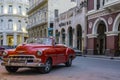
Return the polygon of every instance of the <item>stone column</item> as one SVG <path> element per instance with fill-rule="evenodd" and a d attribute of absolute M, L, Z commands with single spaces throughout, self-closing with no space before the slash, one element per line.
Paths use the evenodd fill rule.
<path fill-rule="evenodd" d="M 84 23 L 82 27 L 82 35 L 83 47 L 83 53 L 86 54 L 87 52 L 86 53 L 87 43 L 87 18 L 85 14 L 87 13 L 87 8 L 85 7 L 83 7 L 83 14 L 84 12 L 83 17 L 83 23 Z"/>
<path fill-rule="evenodd" d="M 96 10 L 97 9 L 96 4 L 97 4 L 97 0 L 94 0 L 94 10 Z"/>
<path fill-rule="evenodd" d="M 5 33 L 3 33 L 3 46 L 6 46 L 7 44 L 7 34 Z"/>
<path fill-rule="evenodd" d="M 69 46 L 69 42 L 68 35 L 69 35 L 66 30 L 66 34 L 65 39 L 66 37 L 65 42 L 67 46 Z"/>
<path fill-rule="evenodd" d="M 77 48 L 77 35 L 76 37 L 77 33 L 76 35 L 76 30 L 74 28 L 73 37 L 73 48 Z"/>
<path fill-rule="evenodd" d="M 59 41 L 60 45 L 62 42 L 62 35 L 60 31 Z"/>
<path fill-rule="evenodd" d="M 92 55 L 97 54 L 97 40 L 96 42 L 97 38 L 97 34 L 90 34 L 88 35 L 87 46 L 87 53 L 88 55 Z"/>
<path fill-rule="evenodd" d="M 17 33 L 14 33 L 14 46 L 18 45 L 17 44 Z"/>
<path fill-rule="evenodd" d="M 119 52 L 118 54 L 119 50 L 118 52 L 119 48 L 118 43 L 118 33 L 120 32 L 107 32 L 106 35 L 107 35 L 106 38 L 106 54 L 105 55 L 113 57 L 114 56 L 118 56 Z"/>
<path fill-rule="evenodd" d="M 22 43 L 24 43 L 24 32 L 21 37 L 22 39 Z"/>

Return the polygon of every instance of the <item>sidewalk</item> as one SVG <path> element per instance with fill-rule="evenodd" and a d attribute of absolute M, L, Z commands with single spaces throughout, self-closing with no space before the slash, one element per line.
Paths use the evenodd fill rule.
<path fill-rule="evenodd" d="M 84 57 L 89 57 L 98 58 L 111 59 L 120 60 L 120 57 L 114 57 L 101 55 L 81 55 Z"/>

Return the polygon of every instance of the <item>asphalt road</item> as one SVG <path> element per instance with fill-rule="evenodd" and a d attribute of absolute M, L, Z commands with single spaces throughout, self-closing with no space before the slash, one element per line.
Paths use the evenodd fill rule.
<path fill-rule="evenodd" d="M 63 64 L 53 67 L 52 71 L 48 74 L 42 74 L 37 71 L 33 69 L 20 69 L 17 73 L 13 74 L 8 73 L 4 68 L 3 66 L 0 66 L 0 80 L 120 80 L 120 61 L 118 60 L 103 59 L 99 58 L 82 57 L 77 57 L 73 62 L 73 63 L 72 67 L 65 67 Z"/>

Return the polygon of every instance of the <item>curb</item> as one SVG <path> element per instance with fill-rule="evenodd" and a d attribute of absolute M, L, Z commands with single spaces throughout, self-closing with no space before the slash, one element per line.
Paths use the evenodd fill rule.
<path fill-rule="evenodd" d="M 84 57 L 89 57 L 98 58 L 109 59 L 120 60 L 120 57 L 114 57 L 106 56 L 102 56 L 90 55 L 81 55 Z"/>

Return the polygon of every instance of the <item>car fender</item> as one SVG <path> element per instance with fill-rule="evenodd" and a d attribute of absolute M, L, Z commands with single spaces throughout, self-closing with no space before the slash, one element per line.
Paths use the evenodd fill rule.
<path fill-rule="evenodd" d="M 66 59 L 68 60 L 69 57 L 71 57 L 75 58 L 75 54 L 74 50 L 70 49 L 72 48 L 67 48 L 66 51 Z"/>
<path fill-rule="evenodd" d="M 68 58 L 72 55 L 68 52 L 70 52 L 70 49 L 68 47 L 66 50 L 66 55 L 65 53 L 66 57 L 66 60 L 68 60 Z"/>

